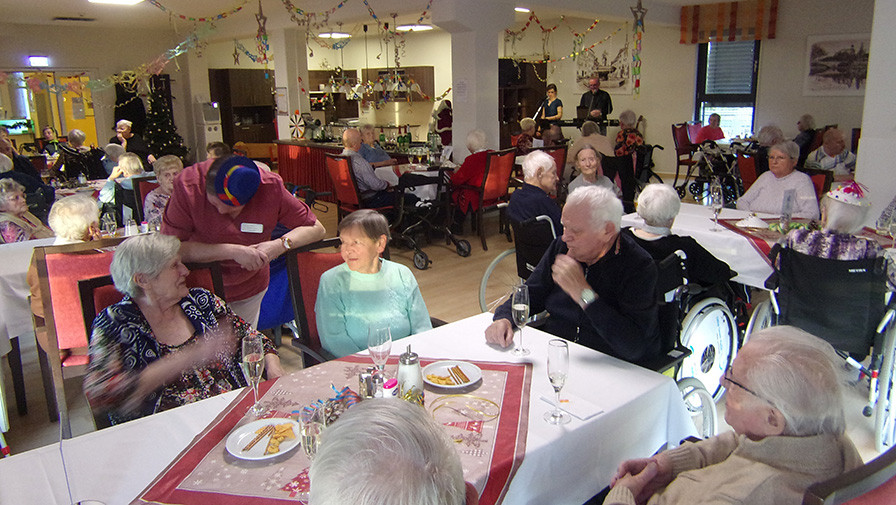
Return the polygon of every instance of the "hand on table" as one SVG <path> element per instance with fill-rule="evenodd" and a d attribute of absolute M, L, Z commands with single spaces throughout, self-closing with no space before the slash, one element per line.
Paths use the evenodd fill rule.
<path fill-rule="evenodd" d="M 509 346 L 513 343 L 513 328 L 509 320 L 505 319 L 499 319 L 495 321 L 486 329 L 485 334 L 487 343 L 500 345 L 500 346 L 505 348 Z"/>
<path fill-rule="evenodd" d="M 565 254 L 560 254 L 556 256 L 554 264 L 552 266 L 552 277 L 555 283 L 577 303 L 581 303 L 581 294 L 583 290 L 590 287 L 585 278 L 583 270 L 579 262 Z"/>
<path fill-rule="evenodd" d="M 621 463 L 611 482 L 611 487 L 622 486 L 629 489 L 638 503 L 644 503 L 655 493 L 669 484 L 672 480 L 671 460 L 661 454 L 651 458 L 641 458 L 629 460 Z"/>
<path fill-rule="evenodd" d="M 257 270 L 267 265 L 270 261 L 267 254 L 264 250 L 260 249 L 255 246 L 249 246 L 235 245 L 233 258 L 243 269 L 251 271 Z"/>

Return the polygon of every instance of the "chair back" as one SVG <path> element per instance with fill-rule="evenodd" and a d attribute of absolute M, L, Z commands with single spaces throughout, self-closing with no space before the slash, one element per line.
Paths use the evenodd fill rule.
<path fill-rule="evenodd" d="M 561 182 L 564 180 L 564 175 L 568 152 L 568 145 L 558 145 L 539 148 L 541 150 L 552 156 L 555 162 L 558 177 Z"/>
<path fill-rule="evenodd" d="M 48 170 L 47 160 L 46 156 L 42 155 L 37 155 L 33 156 L 28 157 L 33 166 L 38 174 L 43 174 Z"/>
<path fill-rule="evenodd" d="M 145 175 L 136 176 L 131 178 L 133 195 L 136 215 L 135 220 L 139 223 L 145 219 L 144 212 L 144 204 L 146 197 L 150 192 L 159 187 L 155 174 Z"/>
<path fill-rule="evenodd" d="M 689 142 L 696 145 L 698 139 L 699 133 L 702 128 L 702 122 L 698 121 L 692 121 L 687 123 L 687 127 Z"/>
<path fill-rule="evenodd" d="M 856 260 L 841 260 L 821 258 L 800 253 L 790 248 L 776 246 L 772 251 L 773 264 L 778 264 L 776 270 L 766 283 L 766 287 L 778 290 L 774 298 L 779 309 L 777 323 L 796 326 L 827 341 L 836 349 L 858 355 L 865 355 L 873 345 L 882 345 L 876 329 L 885 312 L 886 275 L 885 258 L 875 258 Z"/>
<path fill-rule="evenodd" d="M 678 156 L 687 155 L 695 151 L 696 147 L 692 141 L 689 132 L 689 123 L 678 123 L 672 125 L 672 133 L 675 149 Z"/>
<path fill-rule="evenodd" d="M 816 197 L 820 200 L 821 197 L 829 191 L 833 182 L 833 172 L 828 170 L 812 169 L 808 168 L 804 168 L 801 170 L 809 175 L 815 189 Z"/>
<path fill-rule="evenodd" d="M 488 152 L 485 171 L 482 182 L 480 198 L 481 198 L 480 206 L 489 204 L 499 200 L 506 199 L 508 191 L 509 182 L 515 159 L 515 148 L 510 148 L 505 150 Z"/>
<path fill-rule="evenodd" d="M 357 183 L 351 165 L 351 159 L 345 156 L 326 153 L 326 158 L 325 162 L 327 171 L 333 184 L 336 201 L 339 207 L 347 212 L 351 212 L 360 208 L 361 202 L 360 194 L 357 188 Z"/>
<path fill-rule="evenodd" d="M 896 493 L 896 446 L 891 448 L 873 460 L 860 467 L 844 473 L 829 480 L 814 484 L 806 490 L 802 505 L 873 505 L 891 502 Z"/>
<path fill-rule="evenodd" d="M 756 159 L 752 156 L 738 153 L 737 158 L 737 166 L 743 185 L 745 191 L 755 182 L 758 176 L 756 172 Z"/>
<path fill-rule="evenodd" d="M 525 280 L 529 277 L 557 235 L 552 221 L 547 215 L 540 215 L 522 222 L 510 221 L 514 239 L 518 277 Z"/>
<path fill-rule="evenodd" d="M 286 257 L 287 270 L 295 315 L 300 331 L 301 344 L 320 354 L 321 346 L 316 323 L 315 304 L 321 275 L 328 270 L 344 262 L 340 253 L 333 249 L 341 243 L 337 237 L 319 241 L 287 252 Z"/>

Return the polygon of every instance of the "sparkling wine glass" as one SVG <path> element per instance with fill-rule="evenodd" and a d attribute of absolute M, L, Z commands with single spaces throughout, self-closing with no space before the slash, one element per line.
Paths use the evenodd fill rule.
<path fill-rule="evenodd" d="M 384 366 L 387 361 L 390 354 L 392 342 L 391 332 L 389 327 L 382 327 L 370 326 L 368 334 L 368 349 L 371 357 L 377 368 L 378 374 L 383 375 Z"/>
<path fill-rule="evenodd" d="M 569 363 L 568 344 L 564 339 L 551 339 L 548 344 L 548 360 L 547 360 L 549 380 L 555 392 L 555 405 L 553 410 L 549 411 L 544 414 L 544 419 L 551 424 L 565 424 L 570 422 L 570 416 L 564 413 L 560 408 L 560 391 L 564 385 L 568 374 Z"/>
<path fill-rule="evenodd" d="M 258 386 L 264 370 L 264 356 L 263 341 L 260 334 L 247 335 L 242 341 L 242 356 L 241 367 L 245 378 L 252 388 L 254 401 L 253 405 L 250 409 L 250 412 L 257 417 L 264 413 L 264 409 L 260 405 L 258 401 Z"/>
<path fill-rule="evenodd" d="M 522 341 L 522 332 L 528 321 L 529 315 L 529 299 L 528 286 L 524 284 L 515 286 L 514 285 L 511 304 L 513 321 L 516 326 L 519 330 L 519 335 L 516 341 L 516 345 L 512 352 L 513 356 L 528 356 L 531 350 L 524 348 Z"/>
<path fill-rule="evenodd" d="M 718 224 L 718 217 L 724 206 L 724 196 L 722 187 L 718 179 L 713 179 L 713 180 L 710 186 L 710 202 L 714 215 L 714 225 L 711 229 L 711 231 L 721 231 L 722 229 Z"/>
<path fill-rule="evenodd" d="M 320 436 L 324 429 L 324 425 L 322 417 L 323 415 L 322 409 L 309 407 L 305 407 L 300 413 L 301 444 L 305 453 L 309 460 L 312 460 L 316 454 L 320 441 Z"/>

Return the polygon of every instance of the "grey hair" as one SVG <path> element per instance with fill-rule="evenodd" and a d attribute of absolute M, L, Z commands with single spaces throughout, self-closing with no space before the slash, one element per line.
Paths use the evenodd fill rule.
<path fill-rule="evenodd" d="M 856 234 L 862 229 L 870 207 L 865 205 L 854 205 L 836 200 L 825 194 L 821 201 L 821 205 L 824 210 L 825 222 L 824 229 L 833 231 L 839 233 Z"/>
<path fill-rule="evenodd" d="M 554 158 L 552 156 L 541 150 L 534 150 L 525 156 L 522 163 L 522 167 L 524 179 L 528 180 L 536 177 L 539 169 L 543 171 L 552 170 L 556 170 L 556 166 Z"/>
<path fill-rule="evenodd" d="M 785 140 L 783 132 L 777 125 L 767 125 L 762 127 L 757 135 L 757 139 L 760 145 L 765 146 L 772 146 Z"/>
<path fill-rule="evenodd" d="M 6 209 L 10 201 L 19 193 L 24 193 L 25 187 L 17 182 L 10 178 L 0 179 L 0 209 Z"/>
<path fill-rule="evenodd" d="M 99 222 L 99 206 L 96 199 L 83 195 L 77 194 L 57 200 L 51 207 L 48 218 L 48 224 L 56 236 L 71 240 L 83 240 L 87 238 L 90 226 Z"/>
<path fill-rule="evenodd" d="M 116 128 L 121 125 L 124 125 L 130 128 L 134 125 L 131 121 L 124 119 L 120 119 L 116 124 Z"/>
<path fill-rule="evenodd" d="M 524 132 L 533 128 L 537 125 L 536 121 L 531 118 L 527 117 L 520 120 L 520 128 Z"/>
<path fill-rule="evenodd" d="M 375 130 L 375 127 L 371 124 L 364 123 L 366 124 L 361 124 L 359 127 L 359 131 L 363 133 L 367 131 L 371 131 Z"/>
<path fill-rule="evenodd" d="M 584 144 L 575 154 L 575 160 L 578 164 L 578 157 L 583 151 L 587 150 L 591 150 L 595 155 L 599 163 L 603 160 L 603 156 L 596 148 L 589 144 Z"/>
<path fill-rule="evenodd" d="M 466 141 L 466 148 L 472 153 L 485 149 L 487 144 L 487 137 L 485 132 L 480 129 L 474 129 L 467 134 Z"/>
<path fill-rule="evenodd" d="M 620 128 L 634 128 L 637 120 L 635 114 L 632 110 L 626 110 L 620 113 L 619 118 Z"/>
<path fill-rule="evenodd" d="M 86 139 L 86 134 L 82 130 L 78 129 L 72 129 L 68 134 L 68 143 L 76 147 L 83 145 Z"/>
<path fill-rule="evenodd" d="M 813 130 L 816 128 L 815 118 L 810 114 L 803 114 L 799 120 L 806 129 Z"/>
<path fill-rule="evenodd" d="M 139 298 L 145 293 L 137 284 L 134 277 L 138 274 L 144 274 L 151 278 L 157 277 L 169 262 L 176 257 L 180 249 L 180 240 L 175 237 L 156 233 L 145 235 L 140 235 L 126 239 L 116 248 L 110 267 L 110 271 L 116 289 L 132 298 Z"/>
<path fill-rule="evenodd" d="M 598 125 L 593 121 L 585 121 L 582 125 L 581 130 L 581 135 L 586 136 L 599 133 L 600 129 Z"/>
<path fill-rule="evenodd" d="M 758 397 L 774 406 L 785 418 L 784 436 L 808 436 L 820 434 L 842 434 L 846 428 L 840 379 L 835 365 L 836 357 L 834 350 L 828 343 L 800 329 L 790 326 L 773 326 L 752 334 L 747 345 L 760 345 L 761 349 L 745 369 L 744 378 Z"/>
<path fill-rule="evenodd" d="M 5 173 L 13 170 L 13 163 L 10 157 L 9 157 L 4 154 L 0 153 L 0 173 Z"/>
<path fill-rule="evenodd" d="M 119 158 L 118 164 L 125 176 L 137 175 L 143 172 L 143 166 L 139 156 L 133 153 L 124 153 Z"/>
<path fill-rule="evenodd" d="M 164 155 L 157 159 L 153 164 L 153 170 L 157 177 L 161 176 L 164 173 L 170 171 L 179 171 L 183 169 L 183 163 L 180 158 L 174 155 Z"/>
<path fill-rule="evenodd" d="M 383 214 L 371 209 L 360 209 L 349 214 L 340 221 L 337 226 L 337 236 L 344 230 L 355 227 L 362 231 L 368 238 L 376 240 L 381 236 L 386 235 L 387 241 L 390 236 L 388 221 Z"/>
<path fill-rule="evenodd" d="M 671 186 L 661 183 L 654 183 L 646 186 L 641 192 L 637 201 L 638 205 L 637 210 L 638 215 L 643 218 L 646 224 L 652 226 L 671 227 L 674 220 L 681 208 L 681 202 L 677 192 Z"/>
<path fill-rule="evenodd" d="M 124 147 L 119 144 L 113 143 L 108 143 L 103 149 L 107 157 L 116 162 L 117 162 L 121 155 L 123 155 L 126 151 Z"/>
<path fill-rule="evenodd" d="M 387 503 L 391 505 L 463 505 L 465 498 L 465 486 L 461 464 L 455 448 L 450 444 L 445 433 L 427 413 L 425 409 L 402 400 L 374 399 L 364 401 L 347 410 L 337 422 L 324 431 L 319 448 L 309 470 L 310 484 L 310 503 L 317 505 L 375 505 Z"/>
<path fill-rule="evenodd" d="M 776 150 L 788 156 L 793 160 L 799 159 L 799 147 L 794 141 L 785 140 L 785 141 L 776 143 L 769 148 L 769 152 L 772 150 Z"/>
<path fill-rule="evenodd" d="M 572 191 L 568 197 L 566 202 L 566 206 L 584 205 L 589 208 L 591 216 L 591 224 L 593 229 L 600 229 L 607 223 L 613 224 L 616 233 L 620 229 L 623 210 L 622 203 L 612 190 L 601 186 L 581 186 Z"/>

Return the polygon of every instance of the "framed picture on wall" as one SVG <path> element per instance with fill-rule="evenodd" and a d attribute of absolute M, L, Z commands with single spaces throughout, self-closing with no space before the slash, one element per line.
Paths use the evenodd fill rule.
<path fill-rule="evenodd" d="M 806 61 L 804 79 L 804 96 L 864 96 L 870 48 L 870 34 L 846 34 L 844 35 L 830 35 L 808 36 L 807 41 Z"/>

